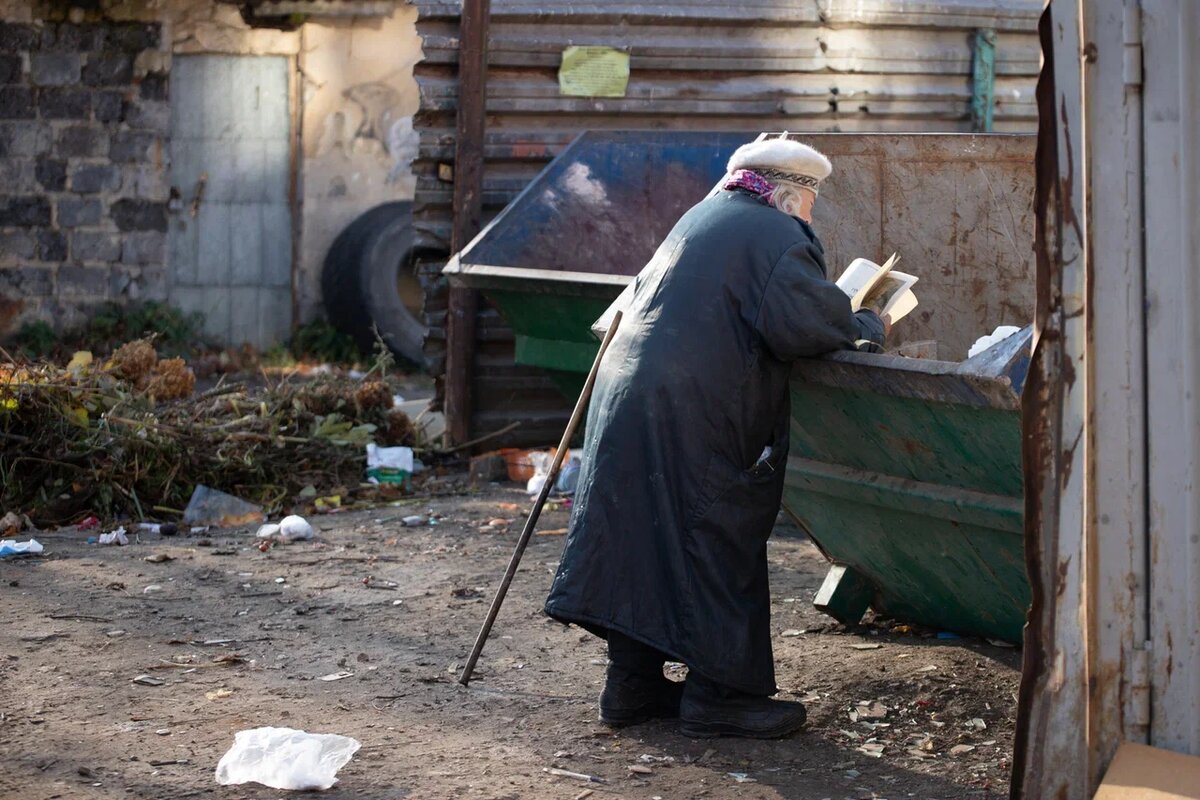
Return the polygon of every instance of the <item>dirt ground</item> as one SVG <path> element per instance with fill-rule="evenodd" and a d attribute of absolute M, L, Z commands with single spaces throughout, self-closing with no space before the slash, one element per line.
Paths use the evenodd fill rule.
<path fill-rule="evenodd" d="M 811 715 L 807 731 L 784 741 L 688 740 L 668 721 L 611 732 L 596 721 L 596 700 L 605 672 L 603 644 L 583 631 L 548 620 L 540 610 L 564 537 L 540 534 L 533 541 L 469 690 L 455 682 L 513 546 L 527 501 L 518 489 L 495 487 L 481 493 L 408 500 L 404 505 L 313 518 L 318 539 L 259 552 L 248 529 L 166 538 L 145 534 L 125 548 L 86 545 L 87 534 L 72 529 L 36 534 L 47 550 L 45 558 L 0 561 L 0 588 L 6 620 L 0 631 L 0 798 L 277 798 L 288 793 L 253 785 L 221 787 L 213 770 L 239 730 L 265 725 L 353 736 L 363 745 L 327 798 L 583 798 L 782 798 L 999 798 L 1007 795 L 1019 653 L 974 639 L 947 640 L 880 621 L 847 631 L 813 610 L 809 602 L 827 567 L 817 550 L 784 524 L 770 547 L 775 653 L 783 696 L 804 699 Z M 561 508 L 543 514 L 541 531 L 565 529 L 568 511 Z M 403 528 L 400 518 L 414 513 L 443 515 L 436 525 Z M 550 767 L 596 776 L 602 783 L 550 775 Z M 514 521 L 500 531 L 481 531 L 480 525 L 498 517 Z"/>

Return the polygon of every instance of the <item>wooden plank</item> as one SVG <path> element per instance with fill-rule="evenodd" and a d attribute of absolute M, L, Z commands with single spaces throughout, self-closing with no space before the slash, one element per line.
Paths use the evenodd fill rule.
<path fill-rule="evenodd" d="M 457 115 L 452 240 L 452 250 L 459 253 L 480 229 L 483 180 L 488 22 L 490 11 L 490 0 L 463 0 L 461 16 L 461 43 L 459 53 L 459 106 Z M 478 295 L 473 289 L 451 288 L 449 297 L 447 358 L 445 388 L 445 411 L 447 419 L 447 435 L 453 445 L 470 439 L 471 392 L 471 362 L 473 356 Z"/>

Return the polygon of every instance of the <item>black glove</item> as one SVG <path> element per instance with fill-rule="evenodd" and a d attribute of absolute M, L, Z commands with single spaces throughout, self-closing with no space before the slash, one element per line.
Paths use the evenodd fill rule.
<path fill-rule="evenodd" d="M 885 339 L 885 331 L 884 324 L 879 315 L 872 310 L 863 309 L 855 312 L 855 320 L 858 330 L 858 349 L 863 352 L 882 353 Z"/>

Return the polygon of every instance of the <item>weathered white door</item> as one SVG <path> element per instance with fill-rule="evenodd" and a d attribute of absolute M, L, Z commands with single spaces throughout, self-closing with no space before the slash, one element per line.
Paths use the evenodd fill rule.
<path fill-rule="evenodd" d="M 169 298 L 175 306 L 204 314 L 206 333 L 225 345 L 267 348 L 287 338 L 292 323 L 292 241 L 289 197 L 290 167 L 289 60 L 284 57 L 184 55 L 174 57 L 171 75 L 171 183 L 175 196 L 170 226 Z"/>

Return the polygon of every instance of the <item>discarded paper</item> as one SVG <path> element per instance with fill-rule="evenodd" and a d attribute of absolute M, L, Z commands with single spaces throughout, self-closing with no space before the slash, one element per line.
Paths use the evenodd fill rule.
<path fill-rule="evenodd" d="M 625 97 L 630 74 L 630 57 L 628 53 L 606 46 L 569 46 L 563 52 L 559 75 L 560 93 L 566 96 L 595 97 Z"/>

